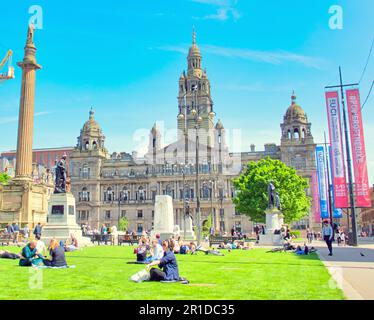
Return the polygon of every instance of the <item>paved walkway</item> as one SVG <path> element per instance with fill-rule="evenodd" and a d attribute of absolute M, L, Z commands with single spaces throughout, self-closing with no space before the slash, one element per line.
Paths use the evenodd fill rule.
<path fill-rule="evenodd" d="M 356 247 L 338 247 L 336 243 L 333 244 L 333 256 L 328 256 L 328 251 L 326 245 L 322 242 L 316 242 L 312 244 L 318 249 L 318 255 L 327 268 L 339 287 L 342 289 L 345 294 L 347 299 L 352 300 L 374 300 L 374 243 L 363 243 Z"/>

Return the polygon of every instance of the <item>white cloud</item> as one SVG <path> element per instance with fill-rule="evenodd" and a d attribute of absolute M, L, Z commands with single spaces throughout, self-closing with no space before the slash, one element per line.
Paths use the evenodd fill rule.
<path fill-rule="evenodd" d="M 326 63 L 323 59 L 294 53 L 282 50 L 274 51 L 262 51 L 247 49 L 233 48 L 223 47 L 212 45 L 200 45 L 202 51 L 212 54 L 229 58 L 238 58 L 240 59 L 254 61 L 277 65 L 281 64 L 285 62 L 293 62 L 301 64 L 305 66 L 318 69 L 322 69 Z M 159 50 L 169 51 L 187 54 L 186 46 L 162 46 L 156 48 Z"/>
<path fill-rule="evenodd" d="M 15 122 L 19 121 L 18 120 L 18 116 L 14 116 L 12 117 L 4 117 L 0 118 L 0 124 L 5 124 Z M 53 113 L 48 111 L 44 111 L 42 112 L 35 113 L 35 117 L 37 117 L 47 115 Z"/>
<path fill-rule="evenodd" d="M 218 7 L 216 10 L 216 13 L 207 15 L 202 17 L 194 17 L 194 19 L 203 20 L 213 20 L 226 21 L 231 17 L 235 20 L 234 21 L 238 20 L 241 16 L 240 12 L 236 9 L 235 8 L 236 3 L 237 5 L 237 0 L 190 0 L 190 1 L 202 4 L 210 5 Z"/>

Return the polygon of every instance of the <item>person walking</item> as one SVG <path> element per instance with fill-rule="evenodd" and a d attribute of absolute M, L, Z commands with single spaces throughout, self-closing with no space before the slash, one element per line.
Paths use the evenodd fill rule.
<path fill-rule="evenodd" d="M 13 243 L 17 243 L 18 244 L 19 235 L 20 231 L 19 225 L 17 223 L 13 223 L 12 227 L 13 225 L 14 234 Z"/>
<path fill-rule="evenodd" d="M 13 238 L 14 233 L 14 229 L 12 224 L 8 224 L 7 228 L 6 229 L 6 233 L 10 235 L 12 235 Z"/>
<path fill-rule="evenodd" d="M 325 220 L 323 224 L 322 231 L 322 236 L 327 245 L 329 252 L 329 256 L 332 256 L 332 247 L 333 233 L 333 229 L 327 220 Z"/>
<path fill-rule="evenodd" d="M 307 229 L 307 235 L 308 243 L 311 244 L 313 240 L 313 232 L 309 229 Z"/>
<path fill-rule="evenodd" d="M 40 222 L 35 226 L 34 230 L 33 234 L 34 233 L 36 239 L 39 240 L 40 240 L 42 232 L 42 227 Z"/>
<path fill-rule="evenodd" d="M 27 224 L 26 224 L 24 228 L 23 229 L 23 235 L 25 240 L 28 241 L 29 235 L 29 228 Z"/>

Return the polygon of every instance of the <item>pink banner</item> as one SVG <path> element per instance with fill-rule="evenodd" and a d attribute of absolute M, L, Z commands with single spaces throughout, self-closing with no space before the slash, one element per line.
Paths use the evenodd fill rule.
<path fill-rule="evenodd" d="M 312 189 L 313 209 L 314 222 L 319 223 L 321 222 L 320 207 L 319 197 L 318 188 L 317 172 L 313 171 L 312 174 L 312 178 L 311 182 L 312 186 L 311 185 Z"/>
<path fill-rule="evenodd" d="M 359 91 L 358 89 L 351 89 L 346 91 L 347 103 L 349 118 L 350 132 L 352 156 L 355 180 L 356 207 L 371 207 L 371 201 L 370 197 L 368 177 L 366 155 L 364 138 Z"/>
<path fill-rule="evenodd" d="M 341 122 L 339 102 L 338 94 L 337 90 L 332 92 L 326 92 L 326 102 L 328 118 L 329 131 L 330 141 L 332 153 L 331 161 L 333 178 L 332 176 L 333 183 L 335 203 L 335 208 L 345 208 L 349 207 L 344 161 L 342 138 Z"/>

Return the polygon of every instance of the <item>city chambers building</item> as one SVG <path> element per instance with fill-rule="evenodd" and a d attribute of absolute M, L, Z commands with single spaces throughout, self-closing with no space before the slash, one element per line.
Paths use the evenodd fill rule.
<path fill-rule="evenodd" d="M 285 114 L 281 127 L 281 145 L 266 144 L 263 151 L 257 151 L 253 144 L 249 152 L 230 153 L 226 141 L 226 135 L 223 123 L 216 119 L 211 92 L 211 86 L 206 70 L 202 68 L 202 55 L 196 43 L 195 32 L 188 55 L 188 65 L 187 72 L 182 72 L 178 84 L 178 98 L 176 111 L 178 134 L 177 142 L 162 147 L 162 135 L 155 124 L 150 130 L 148 152 L 142 157 L 125 152 L 109 154 L 104 144 L 105 137 L 92 109 L 80 133 L 76 147 L 70 154 L 70 163 L 71 189 L 77 201 L 77 222 L 96 228 L 102 224 L 117 225 L 121 217 L 126 217 L 129 222 L 128 230 L 139 232 L 151 230 L 153 226 L 155 195 L 170 195 L 173 199 L 175 225 L 181 225 L 187 210 L 196 225 L 197 194 L 200 196 L 201 223 L 205 223 L 211 214 L 215 232 L 229 232 L 233 227 L 242 232 L 252 232 L 253 224 L 249 218 L 236 210 L 232 200 L 235 195 L 232 179 L 238 176 L 250 161 L 256 161 L 269 156 L 295 168 L 299 174 L 311 180 L 312 174 L 316 169 L 314 140 L 311 131 L 311 126 L 304 111 L 296 102 L 296 96 L 292 94 L 291 103 Z M 301 227 L 313 226 L 313 218 L 311 212 L 309 216 L 296 224 Z M 311 190 L 306 190 L 311 197 Z"/>

